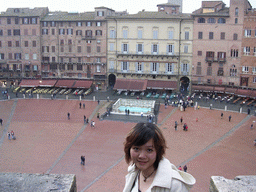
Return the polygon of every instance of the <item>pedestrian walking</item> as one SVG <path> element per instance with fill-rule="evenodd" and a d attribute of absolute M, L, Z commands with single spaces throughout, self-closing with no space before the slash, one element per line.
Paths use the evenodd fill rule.
<path fill-rule="evenodd" d="M 85 103 L 83 103 L 83 109 L 85 109 Z"/>
<path fill-rule="evenodd" d="M 82 105 L 80 101 L 79 106 L 81 110 L 81 108 Z"/>
<path fill-rule="evenodd" d="M 89 118 L 87 118 L 86 122 L 88 125 L 89 121 Z"/>
<path fill-rule="evenodd" d="M 98 100 L 98 106 L 100 104 L 100 100 Z"/>
<path fill-rule="evenodd" d="M 95 128 L 95 121 L 92 121 L 92 127 Z"/>
<path fill-rule="evenodd" d="M 11 135 L 8 131 L 7 135 L 9 140 L 11 140 Z"/>
<path fill-rule="evenodd" d="M 223 113 L 221 113 L 221 120 L 223 117 Z"/>
<path fill-rule="evenodd" d="M 107 102 L 109 102 L 109 95 L 107 98 Z"/>
<path fill-rule="evenodd" d="M 84 165 L 85 165 L 85 156 L 82 155 L 81 158 L 81 164 Z"/>
<path fill-rule="evenodd" d="M 248 108 L 248 115 L 250 115 L 250 108 Z"/>
<path fill-rule="evenodd" d="M 177 121 L 175 121 L 175 131 L 177 131 L 177 125 L 178 125 Z"/>
<path fill-rule="evenodd" d="M 2 126 L 3 120 L 1 118 L 0 121 L 1 126 Z"/>
<path fill-rule="evenodd" d="M 184 172 L 187 172 L 187 166 L 185 164 L 183 168 Z"/>
<path fill-rule="evenodd" d="M 198 122 L 198 118 L 196 118 L 196 122 Z"/>
<path fill-rule="evenodd" d="M 181 125 L 183 121 L 183 117 L 181 117 L 180 119 Z"/>
<path fill-rule="evenodd" d="M 253 125 L 252 123 L 250 128 L 253 129 Z"/>
<path fill-rule="evenodd" d="M 11 132 L 11 136 L 13 140 L 15 138 L 13 129 Z"/>
<path fill-rule="evenodd" d="M 183 126 L 183 131 L 186 131 L 186 126 L 187 126 L 185 122 Z"/>
<path fill-rule="evenodd" d="M 130 111 L 128 108 L 127 113 L 129 116 Z"/>
<path fill-rule="evenodd" d="M 229 118 L 229 122 L 230 122 L 232 117 L 231 116 L 230 114 Z"/>
<path fill-rule="evenodd" d="M 84 114 L 84 124 L 86 124 L 86 116 Z"/>
<path fill-rule="evenodd" d="M 180 166 L 179 165 L 178 170 L 182 171 L 182 167 Z"/>
<path fill-rule="evenodd" d="M 67 115 L 69 121 L 70 119 L 70 113 L 68 111 Z"/>

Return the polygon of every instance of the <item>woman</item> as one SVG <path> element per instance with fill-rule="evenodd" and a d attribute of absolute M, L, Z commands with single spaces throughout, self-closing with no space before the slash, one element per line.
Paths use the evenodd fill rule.
<path fill-rule="evenodd" d="M 128 173 L 126 176 L 126 183 L 123 192 L 186 192 L 195 184 L 195 180 L 193 176 L 187 173 L 180 171 L 172 164 L 167 159 L 163 157 L 166 147 L 166 143 L 164 138 L 160 130 L 156 125 L 149 123 L 138 123 L 130 132 L 127 136 L 124 145 L 125 159 L 128 164 L 132 162 L 128 169 Z"/>

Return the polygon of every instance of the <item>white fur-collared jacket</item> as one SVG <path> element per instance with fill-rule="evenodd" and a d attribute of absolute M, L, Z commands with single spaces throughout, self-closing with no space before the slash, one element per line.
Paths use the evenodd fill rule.
<path fill-rule="evenodd" d="M 196 181 L 195 179 L 191 174 L 180 171 L 172 164 L 171 164 L 169 160 L 165 158 L 163 158 L 159 163 L 159 165 L 157 169 L 156 174 L 151 185 L 147 191 L 145 192 L 188 192 L 193 185 L 194 185 Z M 138 187 L 137 182 L 137 178 L 139 171 L 136 167 L 134 163 L 128 167 L 128 173 L 126 176 L 126 183 L 123 192 L 131 192 L 135 191 L 138 192 L 138 189 L 135 189 L 136 188 Z M 133 185 L 134 189 L 132 189 Z"/>

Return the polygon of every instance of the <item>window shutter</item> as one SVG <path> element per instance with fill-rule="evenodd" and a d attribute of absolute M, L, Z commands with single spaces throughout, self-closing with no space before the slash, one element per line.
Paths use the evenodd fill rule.
<path fill-rule="evenodd" d="M 153 68 L 153 63 L 151 63 L 150 67 L 150 71 L 152 74 Z"/>
<path fill-rule="evenodd" d="M 151 54 L 153 54 L 153 43 L 151 46 Z M 152 71 L 152 70 L 151 69 L 151 71 Z"/>
<path fill-rule="evenodd" d="M 183 64 L 181 64 L 180 67 L 180 71 L 183 72 Z"/>
<path fill-rule="evenodd" d="M 142 44 L 142 53 L 144 53 L 144 44 Z"/>
<path fill-rule="evenodd" d="M 121 44 L 121 50 L 122 54 L 124 51 L 123 47 L 124 45 L 125 44 Z"/>
<path fill-rule="evenodd" d="M 127 62 L 127 71 L 129 71 L 129 62 Z"/>
<path fill-rule="evenodd" d="M 136 52 L 138 55 L 138 44 L 136 44 Z"/>
<path fill-rule="evenodd" d="M 127 53 L 129 53 L 129 44 L 127 44 Z"/>
<path fill-rule="evenodd" d="M 174 54 L 174 45 L 172 45 L 172 54 Z"/>
<path fill-rule="evenodd" d="M 142 62 L 141 65 L 142 73 L 144 70 L 144 62 Z"/>
<path fill-rule="evenodd" d="M 166 48 L 166 53 L 169 54 L 169 45 L 167 45 Z"/>
<path fill-rule="evenodd" d="M 121 62 L 121 71 L 123 71 L 123 62 Z"/>
<path fill-rule="evenodd" d="M 157 63 L 156 71 L 159 72 L 159 65 L 161 64 Z"/>
<path fill-rule="evenodd" d="M 168 38 L 171 39 L 173 39 L 173 31 L 169 31 L 168 37 L 169 36 Z"/>
<path fill-rule="evenodd" d="M 166 63 L 165 66 L 165 72 L 168 73 L 168 63 Z"/>
<path fill-rule="evenodd" d="M 157 54 L 159 54 L 159 45 L 157 45 Z"/>

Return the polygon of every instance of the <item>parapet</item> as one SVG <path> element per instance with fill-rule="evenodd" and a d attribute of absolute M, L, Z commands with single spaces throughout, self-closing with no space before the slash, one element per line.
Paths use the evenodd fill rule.
<path fill-rule="evenodd" d="M 248 176 L 238 176 L 234 178 L 236 179 L 227 179 L 221 176 L 212 176 L 210 182 L 210 187 L 209 191 L 212 192 L 221 192 L 240 191 L 256 191 L 256 176 L 254 175 Z"/>
<path fill-rule="evenodd" d="M 76 181 L 76 176 L 73 174 L 39 174 L 17 173 L 0 173 L 0 187 L 1 191 L 10 192 L 16 191 L 37 192 L 61 191 L 64 192 L 77 192 Z"/>

